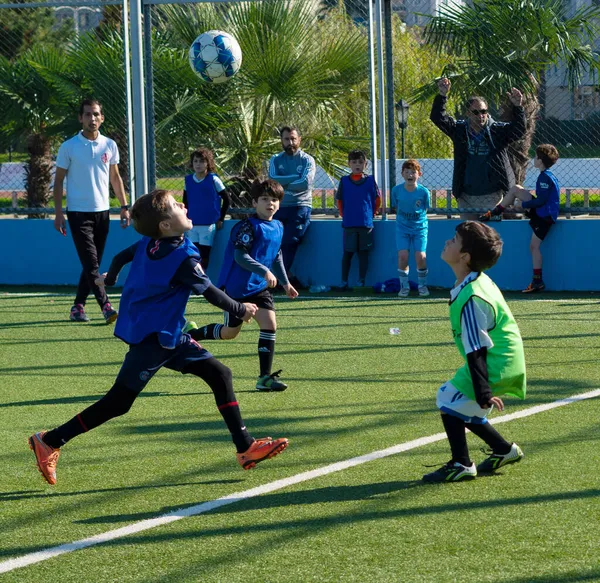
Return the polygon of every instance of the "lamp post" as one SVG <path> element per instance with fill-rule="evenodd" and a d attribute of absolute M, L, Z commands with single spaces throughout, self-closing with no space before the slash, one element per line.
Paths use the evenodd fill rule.
<path fill-rule="evenodd" d="M 396 104 L 397 117 L 398 121 L 398 125 L 401 131 L 401 156 L 403 160 L 405 157 L 405 130 L 408 126 L 408 122 L 409 104 L 406 100 L 400 99 Z"/>

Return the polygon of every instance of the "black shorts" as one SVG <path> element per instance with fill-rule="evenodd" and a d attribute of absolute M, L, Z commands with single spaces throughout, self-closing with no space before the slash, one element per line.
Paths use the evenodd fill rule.
<path fill-rule="evenodd" d="M 160 345 L 156 334 L 152 334 L 139 343 L 131 345 L 118 375 L 116 381 L 124 385 L 129 389 L 137 393 L 141 392 L 154 375 L 163 367 L 184 373 L 191 363 L 212 358 L 211 354 L 187 334 L 182 335 L 180 344 L 173 349 L 167 349 Z"/>
<path fill-rule="evenodd" d="M 256 294 L 242 298 L 235 298 L 238 302 L 245 303 L 251 303 L 256 304 L 259 308 L 272 311 L 275 311 L 273 296 L 270 289 L 267 288 Z M 243 320 L 226 311 L 224 314 L 224 323 L 226 326 L 234 328 L 243 325 Z"/>
<path fill-rule="evenodd" d="M 345 252 L 350 252 L 367 251 L 373 249 L 373 228 L 365 227 L 348 227 L 343 229 L 343 244 Z"/>
<path fill-rule="evenodd" d="M 533 208 L 528 210 L 528 215 L 530 219 L 529 224 L 532 229 L 534 233 L 540 240 L 544 240 L 548 233 L 550 229 L 554 224 L 554 221 L 549 217 L 540 217 L 538 216 L 535 208 Z"/>

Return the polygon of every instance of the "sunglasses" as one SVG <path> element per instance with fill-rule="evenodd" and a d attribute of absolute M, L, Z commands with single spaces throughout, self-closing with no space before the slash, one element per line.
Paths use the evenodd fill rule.
<path fill-rule="evenodd" d="M 476 109 L 470 110 L 470 112 L 475 115 L 484 115 L 488 113 L 488 109 L 484 109 L 476 110 L 478 109 Z"/>

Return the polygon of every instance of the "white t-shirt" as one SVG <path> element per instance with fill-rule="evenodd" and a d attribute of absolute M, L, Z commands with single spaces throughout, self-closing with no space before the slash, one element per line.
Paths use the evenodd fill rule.
<path fill-rule="evenodd" d="M 119 154 L 116 142 L 100 134 L 93 141 L 86 139 L 80 131 L 76 136 L 64 142 L 59 149 L 55 166 L 67 170 L 66 179 L 67 207 L 68 211 L 89 212 L 96 212 L 108 210 L 110 206 L 109 201 L 109 188 L 110 166 L 119 164 Z"/>

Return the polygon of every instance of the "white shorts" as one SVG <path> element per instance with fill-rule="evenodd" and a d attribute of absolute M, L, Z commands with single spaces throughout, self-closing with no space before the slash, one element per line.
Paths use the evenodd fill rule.
<path fill-rule="evenodd" d="M 213 244 L 216 232 L 216 224 L 212 224 L 210 225 L 198 225 L 194 226 L 188 233 L 187 231 L 187 236 L 192 243 L 197 243 L 204 246 L 212 246 Z"/>
<path fill-rule="evenodd" d="M 436 401 L 436 405 L 442 413 L 446 413 L 452 415 L 461 419 L 467 423 L 482 424 L 487 423 L 487 417 L 493 408 L 485 409 L 481 408 L 476 401 L 470 399 L 456 389 L 450 381 L 440 387 L 437 394 Z"/>

